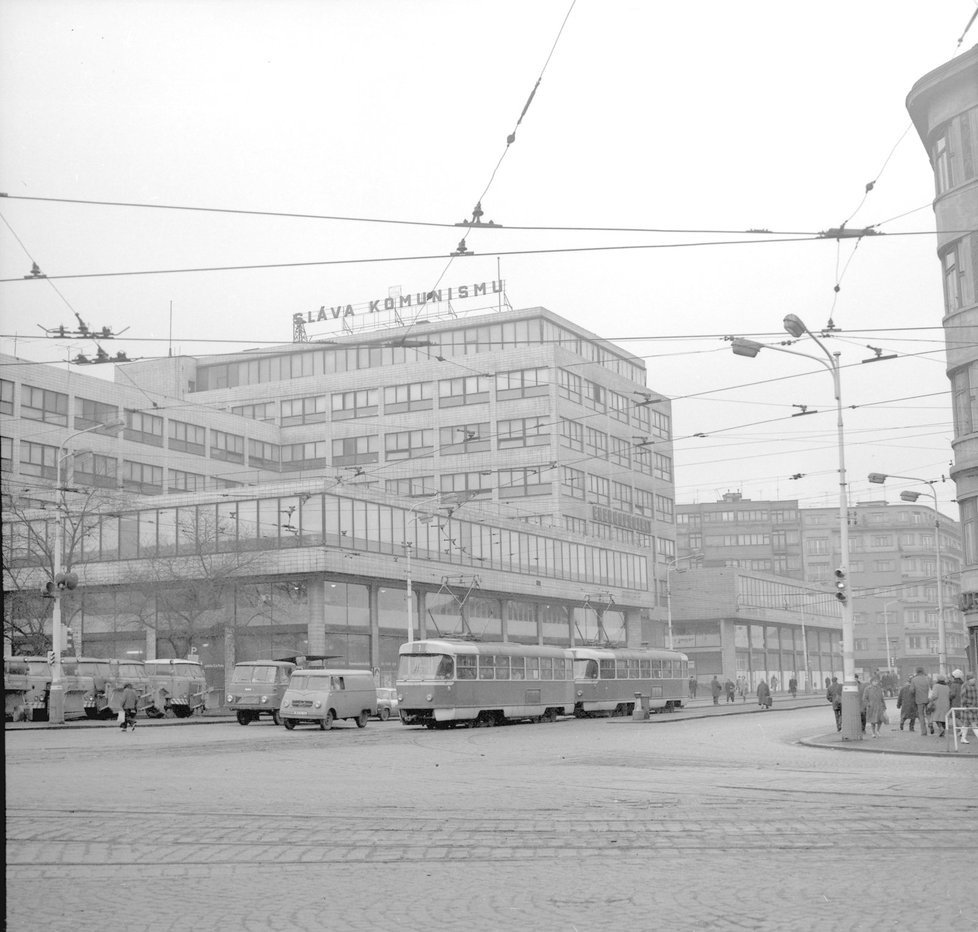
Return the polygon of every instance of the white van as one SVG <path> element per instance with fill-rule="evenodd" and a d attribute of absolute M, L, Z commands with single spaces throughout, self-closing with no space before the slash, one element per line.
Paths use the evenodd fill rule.
<path fill-rule="evenodd" d="M 365 727 L 368 717 L 377 714 L 377 700 L 375 684 L 372 674 L 365 670 L 331 669 L 315 670 L 306 669 L 293 672 L 281 704 L 280 717 L 286 729 L 293 730 L 298 723 L 318 724 L 323 730 L 328 730 L 336 719 L 354 719 L 359 728 Z"/>

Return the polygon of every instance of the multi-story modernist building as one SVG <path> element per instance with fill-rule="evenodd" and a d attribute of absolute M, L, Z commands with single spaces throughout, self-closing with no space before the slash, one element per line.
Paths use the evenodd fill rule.
<path fill-rule="evenodd" d="M 69 614 L 77 648 L 96 655 L 173 656 L 193 647 L 212 670 L 215 687 L 233 661 L 273 655 L 335 653 L 390 680 L 410 614 L 415 636 L 464 630 L 489 638 L 571 643 L 607 635 L 633 645 L 664 642 L 662 619 L 652 619 L 669 561 L 675 557 L 670 413 L 668 401 L 647 391 L 643 361 L 542 308 L 420 322 L 219 357 L 172 357 L 120 366 L 115 382 L 7 357 L 0 389 L 5 506 L 4 589 L 38 592 L 51 571 L 30 545 L 51 537 L 51 520 L 73 527 L 64 561 L 82 580 Z M 121 432 L 108 427 L 119 417 L 126 422 Z"/>
<path fill-rule="evenodd" d="M 943 275 L 945 304 L 943 322 L 946 338 L 947 371 L 953 394 L 954 431 L 952 477 L 956 484 L 964 541 L 961 602 L 969 632 L 970 669 L 978 669 L 978 212 L 978 46 L 922 77 L 911 90 L 906 104 L 934 170 L 936 194 L 934 207 L 938 237 L 938 253 Z"/>
<path fill-rule="evenodd" d="M 850 507 L 849 541 L 850 553 L 848 589 L 853 602 L 857 669 L 863 672 L 890 668 L 910 673 L 919 663 L 936 672 L 938 660 L 938 613 L 943 613 L 949 665 L 965 664 L 967 643 L 959 601 L 962 554 L 959 524 L 919 503 L 865 502 Z M 767 573 L 805 582 L 819 605 L 835 588 L 835 571 L 840 565 L 839 517 L 837 508 L 799 508 L 797 501 L 749 501 L 729 492 L 720 502 L 677 506 L 677 563 Z M 940 539 L 942 589 L 938 597 L 937 578 L 938 532 Z M 794 606 L 807 612 L 807 605 Z"/>

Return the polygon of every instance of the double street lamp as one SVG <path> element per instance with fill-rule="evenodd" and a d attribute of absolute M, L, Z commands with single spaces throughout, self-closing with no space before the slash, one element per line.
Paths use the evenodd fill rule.
<path fill-rule="evenodd" d="M 842 615 L 843 680 L 841 736 L 843 740 L 861 740 L 862 732 L 858 686 L 855 679 L 854 634 L 854 619 L 851 599 L 845 588 L 850 562 L 849 549 L 848 506 L 845 459 L 843 411 L 841 395 L 840 361 L 839 353 L 832 353 L 817 335 L 812 332 L 797 315 L 789 314 L 783 320 L 784 329 L 796 340 L 806 335 L 812 339 L 826 358 L 741 338 L 732 339 L 732 350 L 737 355 L 756 357 L 761 349 L 768 349 L 814 360 L 826 368 L 832 378 L 837 411 L 837 428 L 839 475 L 840 566 L 836 571 L 838 593 Z"/>
<path fill-rule="evenodd" d="M 899 476 L 894 474 L 870 473 L 868 477 L 869 482 L 883 485 L 888 478 L 901 479 L 925 484 L 934 500 L 935 530 L 938 633 L 938 673 L 947 674 L 946 633 L 943 600 L 943 584 L 940 516 L 936 491 L 934 487 L 937 480 L 930 480 L 917 477 Z M 914 502 L 918 499 L 921 493 L 905 490 L 899 495 L 903 501 Z"/>
<path fill-rule="evenodd" d="M 55 537 L 52 564 L 54 587 L 58 586 L 62 576 L 64 557 L 65 490 L 62 483 L 62 463 L 72 454 L 66 450 L 66 444 L 75 437 L 95 430 L 113 430 L 126 426 L 124 419 L 103 423 L 99 423 L 69 435 L 58 447 L 56 465 L 56 493 L 61 495 L 55 527 Z M 63 724 L 65 720 L 64 687 L 62 664 L 63 639 L 61 601 L 61 591 L 53 587 L 51 593 L 53 599 L 52 622 L 52 672 L 49 702 L 48 720 L 52 723 Z"/>

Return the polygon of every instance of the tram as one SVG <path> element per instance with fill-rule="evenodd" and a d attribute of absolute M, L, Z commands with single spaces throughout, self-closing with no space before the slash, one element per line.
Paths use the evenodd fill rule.
<path fill-rule="evenodd" d="M 554 722 L 558 715 L 572 715 L 574 710 L 573 656 L 568 649 L 548 646 L 449 639 L 429 639 L 403 644 L 399 652 L 399 664 L 396 684 L 401 724 L 441 728 L 460 726 L 486 727 L 514 721 Z"/>
<path fill-rule="evenodd" d="M 649 710 L 670 711 L 681 708 L 688 693 L 688 658 L 682 653 L 661 649 L 636 649 L 601 647 L 574 647 L 569 649 L 573 657 L 575 689 L 574 714 L 578 717 L 601 715 L 632 715 L 638 693 L 649 701 Z"/>

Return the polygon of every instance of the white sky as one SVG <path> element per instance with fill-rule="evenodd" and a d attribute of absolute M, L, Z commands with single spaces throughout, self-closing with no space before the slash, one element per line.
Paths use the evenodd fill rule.
<path fill-rule="evenodd" d="M 572 0 L 142 0 L 5 0 L 0 6 L 0 187 L 0 280 L 1 349 L 50 363 L 94 347 L 45 339 L 38 326 L 75 325 L 72 308 L 92 327 L 130 328 L 105 348 L 138 357 L 166 355 L 171 301 L 174 351 L 211 353 L 292 340 L 292 313 L 383 297 L 392 285 L 414 292 L 431 288 L 445 269 L 445 258 L 256 270 L 23 281 L 34 260 L 48 276 L 450 254 L 464 231 L 448 228 L 51 203 L 13 198 L 60 198 L 450 223 L 470 218 L 559 33 Z M 855 229 L 909 214 L 880 228 L 888 234 L 933 231 L 931 167 L 904 105 L 914 81 L 953 56 L 976 0 L 823 0 L 818 4 L 577 0 L 516 136 L 482 202 L 486 217 L 504 225 L 816 232 L 843 224 L 861 203 L 867 181 L 879 179 L 848 226 Z M 936 480 L 949 471 L 952 416 L 944 366 L 940 272 L 933 234 L 852 240 L 503 256 L 502 271 L 513 307 L 544 306 L 646 358 L 649 388 L 673 397 L 678 501 L 711 501 L 730 489 L 750 498 L 798 498 L 805 507 L 838 503 L 838 463 L 831 379 L 819 364 L 768 351 L 753 360 L 732 356 L 725 334 L 781 341 L 783 315 L 795 312 L 815 331 L 833 318 L 843 366 L 848 478 L 853 502 L 882 498 L 884 490 L 865 481 L 870 470 Z M 499 252 L 744 240 L 736 235 L 482 230 L 467 237 L 474 257 L 455 260 L 442 282 L 446 286 L 495 279 Z M 901 358 L 864 367 L 870 344 Z M 956 517 L 952 483 L 936 487 L 943 508 Z M 823 412 L 792 420 L 795 403 Z M 885 489 L 890 501 L 909 484 L 892 480 Z M 76 371 L 109 376 L 107 365 Z M 793 348 L 820 355 L 806 339 Z M 978 42 L 977 24 L 961 48 Z"/>

